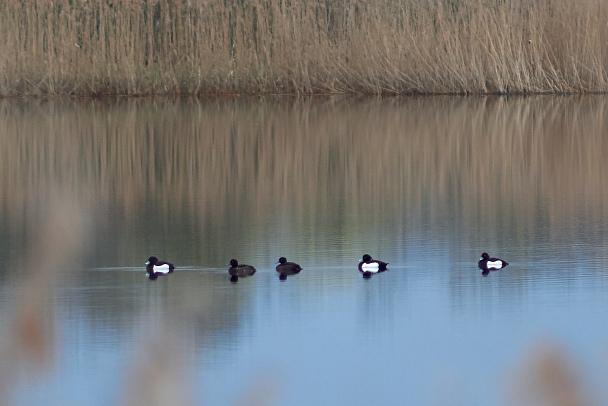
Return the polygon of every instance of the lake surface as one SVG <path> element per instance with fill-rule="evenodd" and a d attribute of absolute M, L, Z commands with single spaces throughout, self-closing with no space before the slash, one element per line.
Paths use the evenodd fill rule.
<path fill-rule="evenodd" d="M 539 97 L 311 98 L 271 98 L 56 100 L 0 100 L 0 252 L 1 258 L 0 401 L 15 405 L 200 404 L 217 405 L 405 405 L 531 404 L 543 398 L 551 405 L 569 397 L 589 405 L 608 401 L 608 326 L 608 190 L 605 181 L 608 170 L 608 97 Z M 152 282 L 146 279 L 144 263 L 151 254 L 176 264 L 176 272 Z M 356 267 L 364 252 L 389 263 L 389 271 L 364 280 Z M 226 265 L 232 257 L 258 268 L 255 275 L 230 284 Z M 511 263 L 484 278 L 477 268 L 477 261 L 484 250 Z M 304 271 L 281 282 L 274 269 L 280 255 L 302 264 Z"/>

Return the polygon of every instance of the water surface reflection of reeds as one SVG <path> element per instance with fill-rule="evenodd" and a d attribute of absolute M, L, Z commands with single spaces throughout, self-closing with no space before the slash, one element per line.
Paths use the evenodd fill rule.
<path fill-rule="evenodd" d="M 208 228 L 225 236 L 206 240 L 207 254 L 214 252 L 213 239 L 221 244 L 236 229 L 242 235 L 265 233 L 258 225 L 294 223 L 294 227 L 320 234 L 327 227 L 340 228 L 345 236 L 379 224 L 393 229 L 421 230 L 441 224 L 458 229 L 459 224 L 475 223 L 488 228 L 496 227 L 523 237 L 541 224 L 564 223 L 574 228 L 579 209 L 601 216 L 606 212 L 606 190 L 603 184 L 607 144 L 603 135 L 607 116 L 606 97 L 458 98 L 440 97 L 375 100 L 346 98 L 302 99 L 132 99 L 75 101 L 5 101 L 1 103 L 0 204 L 10 231 L 19 235 L 28 201 L 47 189 L 60 187 L 64 192 L 96 201 L 101 216 L 109 206 L 124 223 L 137 222 L 144 210 L 158 210 L 157 225 L 180 221 L 187 227 Z M 189 213 L 185 218 L 170 217 L 172 212 Z M 505 224 L 489 224 L 498 218 Z M 247 217 L 249 224 L 236 223 Z"/>

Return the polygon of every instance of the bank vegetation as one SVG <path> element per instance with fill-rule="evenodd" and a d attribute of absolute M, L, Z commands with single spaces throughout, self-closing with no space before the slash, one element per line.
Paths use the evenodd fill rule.
<path fill-rule="evenodd" d="M 207 0 L 65 0 L 53 1 L 0 0 L 0 95 L 74 95 L 79 96 L 177 94 L 314 94 L 341 93 L 374 94 L 453 94 L 574 93 L 603 92 L 608 91 L 608 4 L 603 0 Z"/>

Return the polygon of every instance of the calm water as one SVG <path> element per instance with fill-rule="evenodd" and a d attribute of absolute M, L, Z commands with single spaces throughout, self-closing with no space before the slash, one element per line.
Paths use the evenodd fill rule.
<path fill-rule="evenodd" d="M 0 229 L 2 330 L 0 336 L 0 401 L 14 405 L 201 404 L 218 405 L 519 404 L 554 395 L 560 387 L 592 404 L 607 401 L 608 319 L 608 192 L 604 179 L 608 172 L 608 97 L 337 99 L 141 99 L 80 101 L 0 100 Z M 151 254 L 176 264 L 176 273 L 153 282 L 145 279 L 144 263 Z M 390 263 L 388 272 L 364 280 L 355 267 L 365 252 Z M 483 250 L 511 262 L 507 268 L 483 277 L 475 265 Z M 232 257 L 259 269 L 255 276 L 230 284 L 226 265 Z M 281 282 L 273 268 L 281 255 L 304 266 L 300 274 Z"/>

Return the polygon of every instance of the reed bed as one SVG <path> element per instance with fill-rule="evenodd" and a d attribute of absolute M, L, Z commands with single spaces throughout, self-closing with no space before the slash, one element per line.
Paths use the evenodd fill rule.
<path fill-rule="evenodd" d="M 0 29 L 0 95 L 72 95 L 83 96 L 171 94 L 316 94 L 339 93 L 381 94 L 559 93 L 604 92 L 608 90 L 608 5 L 602 0 L 376 0 L 311 0 L 205 0 L 130 1 L 94 0 L 50 1 L 0 0 Z"/>

